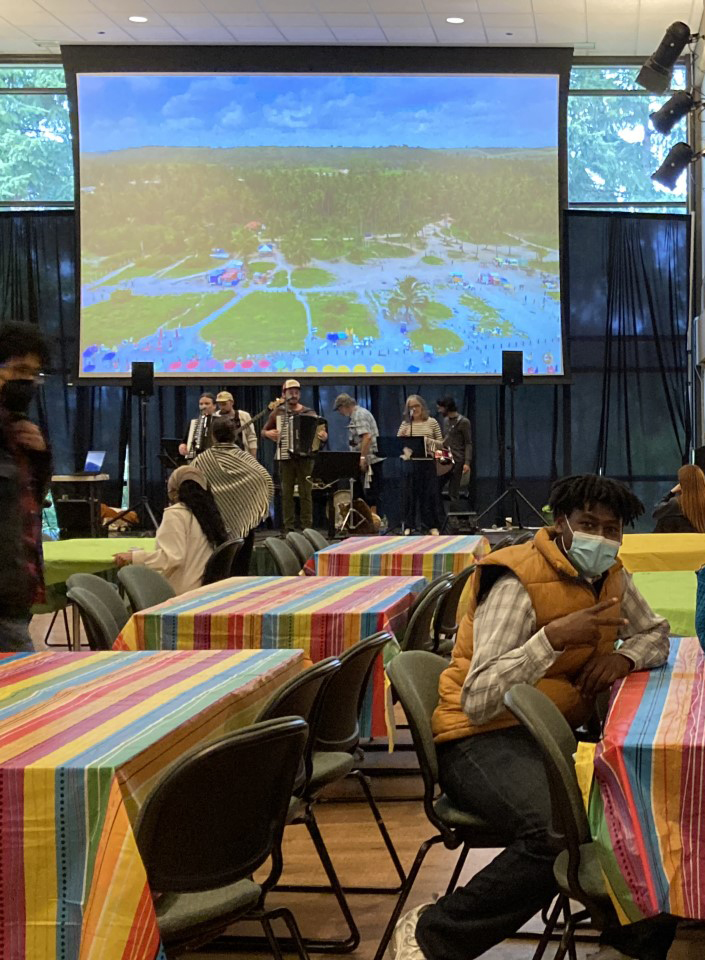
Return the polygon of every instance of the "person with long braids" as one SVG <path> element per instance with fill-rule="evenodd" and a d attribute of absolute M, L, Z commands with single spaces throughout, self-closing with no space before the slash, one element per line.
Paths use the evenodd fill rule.
<path fill-rule="evenodd" d="M 439 680 L 439 701 L 432 719 L 441 788 L 455 807 L 480 818 L 500 836 L 508 837 L 507 846 L 464 885 L 433 903 L 416 907 L 398 922 L 390 951 L 395 960 L 474 960 L 511 935 L 553 899 L 558 891 L 553 869 L 557 851 L 552 828 L 550 791 L 542 756 L 534 739 L 504 707 L 504 693 L 519 682 L 534 685 L 550 698 L 574 729 L 585 723 L 594 711 L 596 695 L 629 673 L 663 665 L 669 651 L 669 625 L 665 619 L 653 613 L 617 557 L 625 527 L 645 511 L 642 503 L 620 482 L 593 474 L 563 478 L 553 485 L 549 499 L 555 525 L 539 530 L 533 541 L 489 553 L 476 567 L 468 610 L 460 624 L 451 660 Z M 675 933 L 676 918 L 659 917 L 620 926 L 617 916 L 602 932 L 602 943 L 613 948 L 612 957 L 628 956 L 645 960 L 665 960 Z"/>
<path fill-rule="evenodd" d="M 657 504 L 652 516 L 657 521 L 654 533 L 705 533 L 705 475 L 698 465 L 683 465 L 678 472 L 678 482 L 664 499 Z"/>
<path fill-rule="evenodd" d="M 133 563 L 145 565 L 162 574 L 171 584 L 178 595 L 201 586 L 205 566 L 215 549 L 229 538 L 205 476 L 196 467 L 182 466 L 173 471 L 169 478 L 167 490 L 170 506 L 165 509 L 156 537 L 155 551 L 137 551 L 115 554 L 115 560 L 118 567 Z"/>

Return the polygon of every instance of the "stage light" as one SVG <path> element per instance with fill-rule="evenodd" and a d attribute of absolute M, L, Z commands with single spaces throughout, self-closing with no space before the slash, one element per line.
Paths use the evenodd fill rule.
<path fill-rule="evenodd" d="M 679 142 L 672 147 L 661 166 L 650 178 L 668 189 L 673 190 L 681 174 L 697 156 L 687 143 Z"/>
<path fill-rule="evenodd" d="M 657 111 L 649 115 L 650 119 L 655 130 L 661 134 L 668 134 L 677 123 L 698 105 L 690 92 L 680 91 L 675 94 Z"/>
<path fill-rule="evenodd" d="M 677 21 L 669 26 L 663 39 L 654 53 L 647 59 L 636 78 L 636 82 L 650 92 L 657 93 L 664 93 L 670 86 L 674 66 L 684 48 L 691 38 L 691 31 L 687 24 Z"/>
<path fill-rule="evenodd" d="M 135 23 L 144 23 L 148 22 L 148 18 L 141 16 L 129 16 L 128 20 Z"/>

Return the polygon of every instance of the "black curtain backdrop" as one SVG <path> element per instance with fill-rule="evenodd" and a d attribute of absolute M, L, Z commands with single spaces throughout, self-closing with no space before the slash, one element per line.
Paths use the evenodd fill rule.
<path fill-rule="evenodd" d="M 599 471 L 629 481 L 648 507 L 641 529 L 650 529 L 650 506 L 672 485 L 675 472 L 689 454 L 691 420 L 687 394 L 687 323 L 689 304 L 690 219 L 686 216 L 574 212 L 566 214 L 567 298 L 571 332 L 567 352 L 571 375 L 564 385 L 529 382 L 516 389 L 516 458 L 519 487 L 539 507 L 545 503 L 551 481 L 566 472 Z M 45 379 L 37 415 L 52 440 L 57 473 L 80 469 L 88 449 L 107 449 L 105 468 L 111 477 L 110 501 L 120 503 L 126 456 L 131 449 L 129 472 L 132 499 L 137 495 L 137 402 L 123 386 L 75 386 L 70 379 L 78 347 L 78 322 L 74 291 L 75 227 L 73 211 L 0 213 L 0 322 L 15 319 L 38 323 L 50 341 L 54 364 Z M 404 386 L 338 384 L 306 388 L 302 398 L 329 419 L 332 450 L 346 448 L 345 420 L 333 412 L 334 397 L 344 389 L 375 414 L 382 435 L 396 435 L 405 396 L 418 391 L 434 410 L 436 397 L 451 392 L 473 424 L 475 446 L 470 501 L 481 510 L 504 488 L 508 469 L 508 395 L 496 384 L 409 383 Z M 255 414 L 276 396 L 276 387 L 205 383 L 158 387 L 148 404 L 147 431 L 148 496 L 155 507 L 164 506 L 164 479 L 158 459 L 160 437 L 181 437 L 203 390 L 232 389 L 239 406 Z M 273 446 L 265 441 L 259 456 L 271 470 Z"/>

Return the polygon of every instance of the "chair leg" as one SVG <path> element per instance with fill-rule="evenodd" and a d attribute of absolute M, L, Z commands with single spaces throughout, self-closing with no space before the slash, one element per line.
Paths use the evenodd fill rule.
<path fill-rule="evenodd" d="M 297 922 L 292 911 L 285 907 L 279 907 L 269 914 L 270 918 L 273 919 L 281 917 L 290 932 L 292 941 L 300 960 L 309 960 L 309 955 L 307 950 Z"/>
<path fill-rule="evenodd" d="M 414 883 L 428 851 L 432 846 L 442 841 L 442 836 L 436 835 L 423 843 L 420 847 L 405 883 L 400 893 L 375 954 L 373 960 L 383 960 L 384 955 L 399 918 L 411 891 Z"/>
<path fill-rule="evenodd" d="M 562 910 L 564 917 L 564 927 L 562 936 L 553 960 L 564 960 L 567 952 L 571 960 L 575 960 L 576 955 L 574 938 L 575 920 L 571 915 L 568 898 L 564 898 L 562 905 Z"/>
<path fill-rule="evenodd" d="M 542 908 L 541 915 L 545 925 L 543 933 L 534 953 L 532 960 L 542 960 L 548 945 L 553 936 L 554 931 L 560 915 L 563 909 L 563 903 L 564 899 L 563 895 L 559 895 L 556 899 L 552 909 L 549 914 L 550 904 Z"/>
<path fill-rule="evenodd" d="M 272 954 L 275 960 L 283 960 L 283 958 L 279 944 L 272 928 L 269 915 L 260 917 L 260 923 L 264 932 Z"/>
<path fill-rule="evenodd" d="M 49 638 L 56 622 L 59 613 L 59 609 L 55 610 L 45 636 L 44 641 L 45 646 L 53 648 L 60 647 L 67 647 L 69 642 L 70 633 L 68 627 L 68 622 L 66 614 L 66 609 L 64 606 L 63 610 L 64 620 L 66 631 L 66 641 L 62 642 L 49 642 Z"/>
<path fill-rule="evenodd" d="M 455 889 L 469 853 L 470 848 L 469 844 L 465 843 L 462 848 L 446 890 L 446 895 L 451 894 Z"/>

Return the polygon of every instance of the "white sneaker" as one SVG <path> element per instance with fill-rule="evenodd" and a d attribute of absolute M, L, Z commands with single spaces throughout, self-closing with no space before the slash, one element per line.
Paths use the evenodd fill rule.
<path fill-rule="evenodd" d="M 404 536 L 409 536 L 411 532 L 410 528 L 404 528 L 403 533 Z"/>
<path fill-rule="evenodd" d="M 416 939 L 416 927 L 420 913 L 432 904 L 427 903 L 414 908 L 402 916 L 398 922 L 392 935 L 388 949 L 389 954 L 392 960 L 427 960 Z"/>
<path fill-rule="evenodd" d="M 438 536 L 440 532 L 438 528 L 432 528 L 429 530 L 429 534 L 434 536 Z"/>

